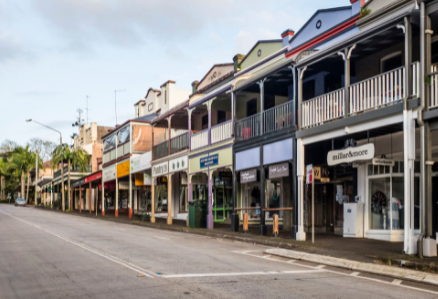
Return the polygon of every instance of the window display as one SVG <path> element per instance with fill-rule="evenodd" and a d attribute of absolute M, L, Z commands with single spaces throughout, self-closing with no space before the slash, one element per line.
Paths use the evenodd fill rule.
<path fill-rule="evenodd" d="M 266 180 L 266 207 L 269 208 L 283 208 L 282 185 L 281 178 L 279 179 Z M 275 214 L 279 215 L 279 219 L 283 217 L 283 211 L 273 211 L 266 213 L 266 218 L 267 218 L 271 219 Z"/>
<path fill-rule="evenodd" d="M 180 188 L 179 205 L 179 212 L 187 212 L 188 210 L 187 200 L 188 198 L 188 189 L 186 185 L 182 185 Z"/>
<path fill-rule="evenodd" d="M 257 182 L 251 182 L 253 183 L 242 184 L 242 207 L 260 207 L 260 192 L 259 183 Z M 258 208 L 258 210 L 252 210 L 248 211 L 248 215 L 250 219 L 259 219 L 260 217 L 261 212 Z"/>
<path fill-rule="evenodd" d="M 168 205 L 168 201 L 167 182 L 166 184 L 162 184 L 158 185 L 155 186 L 155 212 L 159 213 L 160 212 L 167 212 Z"/>
<path fill-rule="evenodd" d="M 390 194 L 390 177 L 382 178 L 373 179 L 369 180 L 370 212 L 370 229 L 386 230 L 390 229 L 390 225 L 388 225 L 388 221 L 390 221 L 390 214 L 389 216 L 390 208 L 389 204 Z"/>

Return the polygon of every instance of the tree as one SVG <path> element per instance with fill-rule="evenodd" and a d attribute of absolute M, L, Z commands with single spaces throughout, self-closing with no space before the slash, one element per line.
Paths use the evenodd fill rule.
<path fill-rule="evenodd" d="M 63 144 L 56 147 L 52 153 L 51 165 L 53 169 L 63 162 L 68 164 L 68 187 L 67 189 L 69 202 L 71 202 L 70 181 L 71 166 L 73 165 L 74 167 L 78 166 L 81 172 L 86 172 L 86 166 L 88 165 L 89 157 L 88 153 L 81 148 L 74 150 L 69 147 L 68 144 Z M 65 211 L 65 200 L 62 203 L 62 210 Z"/>
<path fill-rule="evenodd" d="M 32 138 L 28 143 L 28 144 L 30 148 L 33 152 L 38 152 L 43 160 L 43 161 L 47 161 L 51 159 L 51 156 L 53 151 L 56 147 L 57 146 L 54 142 L 40 139 L 41 138 Z"/>
<path fill-rule="evenodd" d="M 10 154 L 11 153 L 18 147 L 19 147 L 17 143 L 8 139 L 5 139 L 0 146 L 0 155 Z"/>
<path fill-rule="evenodd" d="M 14 172 L 17 176 L 21 175 L 21 196 L 24 197 L 24 192 L 25 178 L 27 173 L 28 178 L 27 191 L 26 201 L 28 202 L 29 200 L 28 196 L 29 192 L 29 171 L 34 168 L 36 161 L 38 157 L 38 163 L 42 169 L 42 160 L 34 153 L 30 151 L 29 146 L 24 147 L 20 147 L 15 148 L 8 161 L 8 168 L 7 166 L 8 171 Z"/>

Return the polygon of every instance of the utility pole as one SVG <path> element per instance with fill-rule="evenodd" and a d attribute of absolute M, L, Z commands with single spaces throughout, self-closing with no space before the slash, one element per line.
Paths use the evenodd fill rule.
<path fill-rule="evenodd" d="M 37 207 L 37 195 L 38 179 L 38 169 L 39 153 L 37 149 L 36 151 L 36 161 L 35 166 L 36 170 L 35 177 L 35 207 Z"/>
<path fill-rule="evenodd" d="M 87 121 L 87 125 L 89 122 L 88 113 L 89 115 L 88 100 L 89 96 L 87 94 L 86 99 L 86 109 L 87 115 L 86 117 Z"/>

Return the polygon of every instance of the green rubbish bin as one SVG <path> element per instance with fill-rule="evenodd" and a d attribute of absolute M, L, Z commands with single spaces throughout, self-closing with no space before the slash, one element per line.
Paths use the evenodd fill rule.
<path fill-rule="evenodd" d="M 207 204 L 205 201 L 201 200 L 196 200 L 192 203 L 190 203 L 189 210 L 189 227 L 192 228 L 206 228 L 207 226 Z"/>

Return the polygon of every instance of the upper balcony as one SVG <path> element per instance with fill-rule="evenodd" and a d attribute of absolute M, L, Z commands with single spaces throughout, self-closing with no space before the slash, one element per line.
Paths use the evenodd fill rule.
<path fill-rule="evenodd" d="M 189 147 L 188 120 L 188 110 L 187 112 L 188 101 L 186 101 L 179 105 L 178 105 L 164 114 L 158 117 L 152 122 L 153 128 L 153 160 L 159 159 L 188 149 Z"/>
<path fill-rule="evenodd" d="M 87 165 L 86 164 L 85 169 L 82 169 L 78 166 L 71 165 L 70 169 L 70 173 L 82 173 L 86 174 L 87 173 L 91 173 L 91 165 Z M 56 171 L 55 170 L 53 178 L 55 179 L 61 176 L 61 169 L 60 169 Z M 64 171 L 64 177 L 67 176 L 69 170 L 68 166 L 64 166 L 63 173 Z"/>
<path fill-rule="evenodd" d="M 290 68 L 285 67 L 256 82 L 249 83 L 246 87 L 242 87 L 237 93 L 236 98 L 236 107 L 235 138 L 236 142 L 244 141 L 252 138 L 275 133 L 288 128 L 294 128 L 295 124 L 295 110 L 293 74 Z"/>
<path fill-rule="evenodd" d="M 332 121 L 365 113 L 393 105 L 406 99 L 419 97 L 420 79 L 420 68 L 418 52 L 415 45 L 419 44 L 418 30 L 413 27 L 412 48 L 411 58 L 413 62 L 406 70 L 405 61 L 406 56 L 405 47 L 405 35 L 403 31 L 395 26 L 335 53 L 327 53 L 324 58 L 311 60 L 312 56 L 299 63 L 301 81 L 299 85 L 301 98 L 300 111 L 300 129 L 306 129 L 319 126 Z M 308 64 L 304 63 L 310 60 Z"/>
<path fill-rule="evenodd" d="M 128 157 L 132 153 L 141 154 L 152 150 L 152 128 L 150 124 L 151 120 L 157 115 L 154 114 L 127 121 L 113 131 L 102 137 L 103 141 L 103 150 L 102 165 L 112 162 L 124 157 Z"/>
<path fill-rule="evenodd" d="M 232 138 L 233 121 L 232 120 L 232 105 L 231 94 L 224 92 L 211 100 L 203 103 L 191 109 L 190 126 L 191 133 L 190 138 L 190 145 L 191 151 L 197 150 L 205 147 L 223 142 Z"/>

